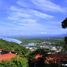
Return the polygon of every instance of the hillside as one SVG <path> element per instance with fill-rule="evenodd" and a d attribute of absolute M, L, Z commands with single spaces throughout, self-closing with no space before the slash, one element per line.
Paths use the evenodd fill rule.
<path fill-rule="evenodd" d="M 28 50 L 26 49 L 25 48 L 25 47 L 19 45 L 19 44 L 12 42 L 10 42 L 0 39 L 0 48 L 2 49 L 9 50 L 13 50 L 17 52 L 17 54 L 24 55 L 26 54 Z"/>
<path fill-rule="evenodd" d="M 12 42 L 10 42 L 0 39 L 0 49 L 2 49 L 8 51 L 15 51 L 16 52 L 16 56 L 12 59 L 8 61 L 7 62 L 8 59 L 7 60 L 4 58 L 9 58 L 8 57 L 9 55 L 6 57 L 6 55 L 8 54 L 2 54 L 2 56 L 0 58 L 1 60 L 3 55 L 3 59 L 4 59 L 6 60 L 5 61 L 1 61 L 0 63 L 0 67 L 26 67 L 27 63 L 26 54 L 28 51 L 29 50 L 25 49 L 25 47 L 19 45 L 19 44 Z"/>
<path fill-rule="evenodd" d="M 60 46 L 64 46 L 64 42 L 63 39 L 27 39 L 21 40 L 24 42 L 20 44 L 18 44 L 14 42 L 9 42 L 2 39 L 0 39 L 0 49 L 2 50 L 3 49 L 9 51 L 15 51 L 16 55 L 15 53 L 16 56 L 11 59 L 12 60 L 6 61 L 8 60 L 0 62 L 0 67 L 27 67 L 27 66 L 29 62 L 28 63 L 29 59 L 33 59 L 32 58 L 34 59 L 35 55 L 34 53 L 31 53 L 29 49 L 27 49 L 23 46 L 24 44 L 33 43 L 38 43 L 37 46 L 39 45 L 43 45 L 41 43 L 45 42 L 49 43 L 50 42 L 53 47 L 53 45 L 58 46 L 59 45 Z M 46 54 L 43 52 L 45 49 L 41 51 L 42 50 L 37 48 L 37 51 L 33 51 L 37 53 L 40 52 L 38 53 L 43 53 Z M 37 57 L 40 55 L 36 56 Z M 54 41 L 54 45 L 53 43 Z M 63 49 L 65 49 L 64 47 Z M 0 58 L 1 60 L 1 56 Z M 47 43 L 47 45 L 48 45 L 48 44 Z M 66 47 L 66 49 L 67 49 L 67 48 Z"/>

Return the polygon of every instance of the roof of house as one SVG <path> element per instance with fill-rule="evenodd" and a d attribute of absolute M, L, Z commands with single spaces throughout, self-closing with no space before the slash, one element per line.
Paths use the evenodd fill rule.
<path fill-rule="evenodd" d="M 36 60 L 42 57 L 42 55 L 41 54 L 37 54 L 35 57 Z"/>
<path fill-rule="evenodd" d="M 0 61 L 6 61 L 10 60 L 16 56 L 17 55 L 10 53 L 12 54 L 9 53 L 7 54 L 1 54 L 0 57 Z"/>

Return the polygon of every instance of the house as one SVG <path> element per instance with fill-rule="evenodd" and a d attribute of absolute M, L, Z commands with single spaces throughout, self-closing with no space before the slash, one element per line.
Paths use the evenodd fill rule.
<path fill-rule="evenodd" d="M 0 49 L 0 62 L 5 61 L 6 61 L 10 60 L 16 56 L 16 53 L 17 52 L 8 50 Z"/>
<path fill-rule="evenodd" d="M 0 57 L 0 62 L 4 61 L 8 61 L 15 57 L 17 55 L 8 53 L 6 54 L 1 54 Z"/>

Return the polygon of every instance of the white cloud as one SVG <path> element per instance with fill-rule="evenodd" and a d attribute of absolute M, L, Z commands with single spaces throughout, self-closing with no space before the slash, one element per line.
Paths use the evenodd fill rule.
<path fill-rule="evenodd" d="M 27 8 L 23 8 L 15 6 L 11 6 L 10 11 L 8 18 L 9 21 L 12 21 L 8 23 L 12 25 L 14 25 L 12 24 L 17 25 L 13 28 L 15 29 L 11 29 L 16 32 L 18 33 L 16 34 L 24 34 L 26 31 L 26 34 L 31 34 L 29 35 L 34 34 L 38 34 L 36 33 L 40 34 L 38 33 L 43 34 L 53 34 L 51 33 L 55 34 L 59 32 L 58 31 L 62 32 L 64 31 L 60 31 L 60 27 L 58 30 L 58 26 L 56 27 L 54 23 L 55 22 L 57 25 L 58 23 L 56 23 L 56 21 L 53 20 L 55 17 L 44 12 L 39 11 L 35 9 Z M 54 11 L 58 11 L 62 12 L 65 10 L 62 10 L 60 6 L 53 3 L 48 0 L 41 0 L 43 1 L 38 0 L 34 1 L 36 0 L 32 0 L 33 4 L 34 4 L 39 8 L 45 10 Z M 44 23 L 44 25 L 40 23 L 46 22 L 44 21 L 46 20 L 50 20 L 46 23 Z M 23 3 L 21 1 L 22 4 L 20 4 L 18 5 L 21 5 L 21 7 Z M 43 20 L 41 22 L 41 19 L 45 19 Z M 18 0 L 19 3 L 20 1 Z"/>
<path fill-rule="evenodd" d="M 30 9 L 26 9 L 28 10 L 24 9 L 24 10 L 20 8 L 13 6 L 11 6 L 10 11 L 10 15 L 9 13 L 8 19 L 12 21 L 12 23 L 15 23 L 22 26 L 23 24 L 23 26 L 26 25 L 27 26 L 28 25 L 30 27 L 38 26 L 37 27 L 39 26 L 40 28 L 40 24 L 37 22 L 39 22 L 39 18 L 48 19 L 48 18 L 51 19 L 53 18 L 53 16 L 40 12 L 36 10 Z M 41 25 L 41 27 L 42 27 L 42 26 Z"/>
<path fill-rule="evenodd" d="M 40 7 L 40 8 L 44 10 L 55 11 L 56 12 L 57 11 L 61 12 L 65 12 L 65 9 L 59 5 L 58 5 L 54 3 L 49 0 L 32 0 L 32 1 L 35 5 Z"/>
<path fill-rule="evenodd" d="M 6 21 L 2 21 L 4 22 L 4 24 L 0 23 L 0 29 L 1 27 L 0 31 L 2 31 L 0 33 L 4 35 L 6 34 L 7 36 L 7 34 L 12 35 L 27 35 L 25 34 L 29 35 L 36 34 L 34 35 L 38 34 L 36 35 L 40 34 L 42 35 L 45 34 L 60 34 L 65 32 L 66 31 L 60 28 L 60 24 L 57 22 L 61 21 L 59 20 L 57 19 L 57 15 L 56 14 L 58 13 L 54 14 L 56 13 L 54 12 L 58 12 L 59 16 L 58 14 L 58 18 L 60 17 L 60 13 L 63 12 L 67 11 L 64 9 L 66 8 L 61 7 L 61 6 L 54 3 L 50 0 L 15 0 L 17 1 L 16 4 L 13 5 L 13 3 L 9 9 L 11 9 L 6 12 L 10 13 L 6 15 L 8 15 L 8 19 L 7 17 Z M 6 13 L 5 11 L 4 15 Z M 55 22 L 56 19 L 58 20 L 56 21 Z"/>
<path fill-rule="evenodd" d="M 21 6 L 21 7 L 32 8 L 34 7 L 41 10 L 48 11 L 61 12 L 63 13 L 66 12 L 67 9 L 66 9 L 63 7 L 50 1 L 51 0 L 29 0 L 32 5 L 31 6 L 28 2 L 28 4 L 21 0 L 18 0 L 17 3 L 17 4 Z"/>
<path fill-rule="evenodd" d="M 11 6 L 10 10 L 14 13 L 11 13 L 16 15 L 14 16 L 18 16 L 27 18 L 28 17 L 29 18 L 35 16 L 46 19 L 49 18 L 53 18 L 54 16 L 41 12 L 33 9 L 25 9 L 21 8 L 23 9 L 13 6 Z"/>
<path fill-rule="evenodd" d="M 45 13 L 39 12 L 41 11 L 34 10 L 30 10 L 30 13 L 35 16 L 46 19 L 48 18 L 50 18 L 48 19 L 53 18 L 53 16 Z"/>

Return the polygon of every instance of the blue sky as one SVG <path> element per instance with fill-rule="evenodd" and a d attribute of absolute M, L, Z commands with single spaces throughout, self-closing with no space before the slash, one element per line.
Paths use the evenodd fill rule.
<path fill-rule="evenodd" d="M 57 35 L 66 34 L 67 29 L 62 29 L 61 27 L 61 23 L 64 19 L 65 18 L 67 17 L 67 0 L 0 0 L 0 36 L 22 36 L 20 35 L 25 36 L 29 36 L 33 35 L 31 36 L 37 35 L 35 36 L 40 35 L 45 35 L 43 36 L 50 35 L 55 35 L 55 36 Z"/>

